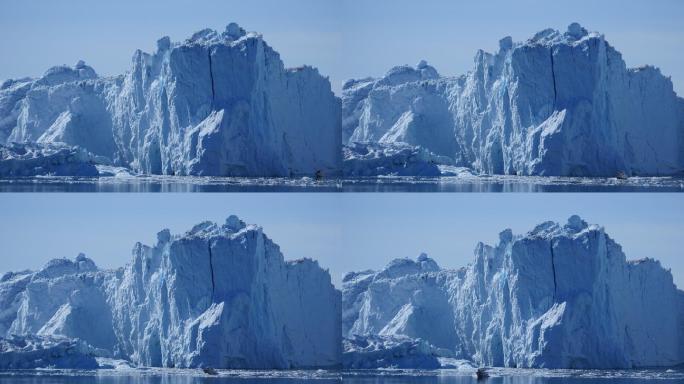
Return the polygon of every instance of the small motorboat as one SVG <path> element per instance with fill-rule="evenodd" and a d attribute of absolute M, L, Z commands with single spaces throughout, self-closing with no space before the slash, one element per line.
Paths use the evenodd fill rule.
<path fill-rule="evenodd" d="M 201 369 L 208 375 L 214 376 L 218 375 L 218 372 L 214 369 L 210 367 L 206 367 Z"/>
<path fill-rule="evenodd" d="M 475 374 L 477 381 L 479 381 L 486 380 L 489 376 L 489 375 L 484 367 L 480 367 L 482 368 L 478 368 Z"/>

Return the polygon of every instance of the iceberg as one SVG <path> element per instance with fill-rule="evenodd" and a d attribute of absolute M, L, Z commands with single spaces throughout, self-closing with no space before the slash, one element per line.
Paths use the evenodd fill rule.
<path fill-rule="evenodd" d="M 492 246 L 479 243 L 475 250 L 475 260 L 466 267 L 454 270 L 441 268 L 424 253 L 415 260 L 397 258 L 381 270 L 349 273 L 343 279 L 343 307 L 342 322 L 345 352 L 352 366 L 383 366 L 399 343 L 384 340 L 405 340 L 402 356 L 409 355 L 419 368 L 439 357 L 468 360 L 478 365 L 523 368 L 581 368 L 604 369 L 675 366 L 684 363 L 684 293 L 674 285 L 671 273 L 653 259 L 627 260 L 619 244 L 607 235 L 602 227 L 588 224 L 577 216 L 572 216 L 565 225 L 546 221 L 524 235 L 514 235 L 510 229 L 501 232 L 498 244 Z"/>
<path fill-rule="evenodd" d="M 0 280 L 0 337 L 11 341 L 14 336 L 36 341 L 32 349 L 55 357 L 54 348 L 71 350 L 69 343 L 76 345 L 84 354 L 124 360 L 138 366 L 189 368 L 194 367 L 262 369 L 335 368 L 341 365 L 341 294 L 332 285 L 329 273 L 311 259 L 285 261 L 279 247 L 265 235 L 260 227 L 246 224 L 233 215 L 223 225 L 210 222 L 200 223 L 184 234 L 173 235 L 167 230 L 159 231 L 157 244 L 151 246 L 136 244 L 133 251 L 133 260 L 124 267 L 114 270 L 99 270 L 93 261 L 81 254 L 75 260 L 55 259 L 38 271 L 7 273 Z M 7 349 L 16 359 L 12 366 L 37 364 L 30 361 L 22 363 L 21 356 L 32 361 L 38 352 L 20 354 L 20 342 L 10 342 L 19 346 Z M 68 339 L 56 346 L 44 341 L 51 338 Z"/>
<path fill-rule="evenodd" d="M 8 80 L 0 86 L 0 144 L 22 143 L 61 144 L 80 147 L 89 152 L 110 159 L 113 165 L 129 168 L 136 173 L 172 175 L 253 176 L 337 175 L 341 166 L 341 102 L 332 92 L 329 80 L 309 66 L 286 69 L 277 53 L 256 33 L 249 33 L 232 22 L 223 32 L 207 29 L 198 32 L 183 42 L 172 42 L 168 37 L 160 38 L 155 53 L 135 52 L 131 69 L 121 76 L 101 77 L 81 60 L 74 66 L 51 67 L 41 78 Z"/>
<path fill-rule="evenodd" d="M 402 66 L 393 68 L 384 77 L 346 81 L 342 93 L 342 132 L 344 145 L 354 143 L 403 144 L 420 147 L 437 155 L 450 158 L 454 165 L 472 168 L 475 172 L 488 174 L 559 176 L 657 176 L 682 174 L 684 170 L 684 100 L 675 94 L 671 80 L 653 66 L 627 68 L 621 54 L 606 41 L 604 36 L 573 23 L 563 32 L 551 29 L 543 30 L 524 42 L 515 42 L 509 37 L 501 39 L 496 53 L 477 51 L 473 70 L 459 77 L 443 77 L 423 60 L 416 67 Z"/>

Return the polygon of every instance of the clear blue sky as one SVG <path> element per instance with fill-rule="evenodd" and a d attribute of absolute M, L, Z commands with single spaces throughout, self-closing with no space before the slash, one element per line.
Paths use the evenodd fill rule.
<path fill-rule="evenodd" d="M 166 227 L 174 233 L 183 232 L 206 219 L 223 222 L 229 214 L 236 213 L 246 222 L 260 224 L 268 236 L 278 243 L 287 259 L 305 257 L 316 258 L 323 267 L 330 269 L 337 284 L 346 271 L 379 268 L 395 257 L 414 257 L 424 250 L 445 267 L 461 267 L 472 260 L 476 242 L 496 243 L 500 230 L 509 227 L 516 233 L 523 233 L 544 220 L 565 221 L 572 214 L 578 213 L 589 222 L 603 225 L 609 235 L 622 245 L 628 259 L 650 257 L 660 260 L 666 268 L 671 268 L 677 285 L 684 288 L 684 252 L 681 239 L 684 232 L 684 199 L 681 194 L 589 193 L 562 194 L 550 193 L 537 194 L 525 193 L 485 194 L 472 193 L 424 194 L 288 193 L 264 194 L 216 194 L 206 193 L 84 194 L 21 193 L 0 195 L 0 241 L 0 272 L 39 267 L 53 257 L 73 257 L 83 251 L 100 266 L 106 268 L 122 266 L 131 259 L 130 252 L 136 240 L 152 245 L 158 231 Z"/>
<path fill-rule="evenodd" d="M 288 66 L 311 64 L 330 77 L 336 91 L 347 78 L 383 75 L 392 65 L 413 64 L 424 58 L 445 75 L 461 74 L 471 68 L 476 49 L 496 50 L 500 37 L 510 35 L 516 40 L 523 40 L 545 27 L 564 29 L 570 22 L 578 21 L 588 29 L 602 32 L 622 53 L 629 66 L 652 64 L 660 67 L 665 75 L 672 76 L 677 94 L 684 95 L 684 1 L 674 0 L 634 1 L 610 0 L 576 0 L 570 1 L 522 0 L 459 1 L 441 0 L 291 0 L 209 1 L 193 0 L 142 1 L 136 0 L 97 1 L 5 0 L 0 3 L 0 79 L 39 75 L 54 64 L 72 64 L 82 58 L 103 75 L 119 74 L 128 68 L 133 51 L 137 48 L 151 51 L 158 37 L 168 35 L 175 40 L 180 40 L 205 27 L 221 29 L 230 21 L 236 21 L 245 28 L 263 33 L 267 41 L 278 50 Z"/>

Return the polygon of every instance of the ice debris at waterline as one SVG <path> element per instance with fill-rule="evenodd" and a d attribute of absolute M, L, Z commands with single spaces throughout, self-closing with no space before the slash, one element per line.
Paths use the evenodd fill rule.
<path fill-rule="evenodd" d="M 268 46 L 259 34 L 247 32 L 232 22 L 223 32 L 204 29 L 183 42 L 172 42 L 166 37 L 159 39 L 156 53 L 135 52 L 131 69 L 123 75 L 112 77 L 99 77 L 93 69 L 81 61 L 73 67 L 61 66 L 51 68 L 41 77 L 5 81 L 0 87 L 0 145 L 15 142 L 64 143 L 110 159 L 114 165 L 127 167 L 137 173 L 175 175 L 250 176 L 276 176 L 313 175 L 318 171 L 326 175 L 338 174 L 341 164 L 341 103 L 331 90 L 330 82 L 310 66 L 285 69 L 278 53 Z"/>
<path fill-rule="evenodd" d="M 101 176 L 96 164 L 108 164 L 108 160 L 93 154 L 77 146 L 72 147 L 65 144 L 11 143 L 7 145 L 0 144 L 0 177 L 7 178 L 42 176 Z"/>
<path fill-rule="evenodd" d="M 362 177 L 382 175 L 391 176 L 422 176 L 429 177 L 440 176 L 442 173 L 438 165 L 450 162 L 447 158 L 437 156 L 421 148 L 400 143 L 392 144 L 364 143 L 353 143 L 343 147 L 343 171 L 345 177 Z"/>
<path fill-rule="evenodd" d="M 417 363 L 414 368 L 433 367 L 437 358 L 465 359 L 482 366 L 549 368 L 622 368 L 675 366 L 684 363 L 684 293 L 675 287 L 671 273 L 653 259 L 627 261 L 620 246 L 597 225 L 589 225 L 577 216 L 572 216 L 565 225 L 546 221 L 524 235 L 515 235 L 509 230 L 501 231 L 499 243 L 494 246 L 478 244 L 475 251 L 475 261 L 466 267 L 455 270 L 442 269 L 424 253 L 416 260 L 396 259 L 379 271 L 367 271 L 347 274 L 343 281 L 343 336 L 351 340 L 345 342 L 344 360 L 356 367 L 389 366 L 406 366 L 406 360 Z M 406 342 L 397 355 L 397 341 L 384 348 L 380 341 L 394 339 L 415 339 L 413 345 Z"/>
<path fill-rule="evenodd" d="M 8 338 L 0 338 L 0 369 L 4 370 L 19 369 L 31 369 L 47 367 L 61 369 L 92 369 L 100 367 L 95 357 L 98 352 L 86 343 L 80 340 L 61 337 L 50 337 L 29 335 L 23 336 L 14 335 Z"/>
<path fill-rule="evenodd" d="M 380 368 L 413 369 L 467 368 L 474 369 L 472 363 L 466 360 L 450 358 L 451 352 L 434 346 L 424 340 L 400 335 L 389 336 L 373 335 L 359 336 L 353 335 L 343 340 L 343 366 L 348 369 L 376 369 Z"/>
<path fill-rule="evenodd" d="M 285 261 L 278 246 L 266 236 L 258 226 L 248 225 L 231 215 L 223 225 L 204 221 L 182 235 L 171 235 L 168 230 L 160 231 L 155 246 L 135 244 L 132 263 L 115 270 L 99 270 L 92 260 L 80 254 L 75 260 L 55 259 L 40 270 L 4 274 L 0 281 L 0 333 L 3 356 L 11 356 L 10 367 L 65 366 L 68 356 L 56 362 L 38 355 L 60 358 L 63 347 L 38 338 L 58 337 L 71 339 L 78 348 L 74 367 L 81 367 L 89 355 L 126 360 L 137 366 L 277 369 L 300 368 L 333 368 L 341 365 L 341 294 L 332 285 L 330 275 L 314 261 L 307 259 Z M 25 335 L 37 347 L 27 349 L 11 335 Z"/>
<path fill-rule="evenodd" d="M 392 68 L 384 77 L 347 81 L 342 89 L 343 143 L 370 142 L 383 144 L 402 143 L 418 146 L 437 155 L 450 158 L 454 165 L 470 167 L 478 173 L 559 176 L 672 175 L 684 172 L 684 100 L 675 94 L 671 80 L 654 67 L 627 68 L 620 53 L 605 40 L 603 35 L 586 30 L 574 22 L 565 33 L 547 28 L 524 42 L 513 42 L 510 37 L 503 38 L 495 54 L 477 51 L 474 70 L 460 77 L 443 77 L 423 60 L 416 67 L 402 66 Z"/>

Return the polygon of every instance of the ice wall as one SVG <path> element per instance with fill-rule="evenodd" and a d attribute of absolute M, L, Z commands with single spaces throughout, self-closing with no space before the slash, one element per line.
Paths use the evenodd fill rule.
<path fill-rule="evenodd" d="M 39 79 L 7 80 L 0 88 L 0 142 L 64 143 L 82 147 L 94 154 L 107 157 L 116 165 L 128 167 L 140 173 L 175 175 L 258 176 L 314 175 L 318 171 L 326 176 L 339 173 L 341 160 L 340 101 L 332 93 L 329 81 L 310 66 L 286 69 L 277 53 L 257 33 L 248 33 L 232 22 L 223 32 L 205 29 L 182 42 L 171 42 L 168 37 L 159 39 L 155 53 L 134 52 L 132 69 L 120 76 L 107 78 L 98 77 L 94 70 L 81 61 L 74 67 L 63 66 L 51 68 Z"/>
<path fill-rule="evenodd" d="M 574 22 L 565 33 L 547 28 L 524 42 L 513 42 L 510 36 L 502 39 L 495 54 L 478 51 L 473 70 L 457 78 L 440 77 L 436 70 L 423 61 L 416 67 L 395 67 L 380 79 L 350 80 L 345 84 L 342 97 L 344 142 L 403 143 L 421 147 L 438 155 L 449 157 L 456 165 L 470 167 L 479 172 L 490 174 L 583 176 L 648 175 L 668 175 L 684 173 L 684 100 L 675 94 L 670 80 L 653 67 L 627 68 L 621 54 L 606 41 L 603 35 L 586 30 Z"/>
<path fill-rule="evenodd" d="M 185 234 L 172 236 L 168 230 L 161 231 L 154 246 L 136 245 L 133 251 L 133 261 L 123 268 L 109 271 L 98 270 L 91 260 L 82 255 L 73 260 L 55 259 L 38 272 L 7 273 L 0 281 L 0 336 L 25 335 L 79 339 L 107 356 L 125 359 L 139 366 L 277 369 L 300 368 L 333 368 L 341 365 L 341 296 L 331 283 L 330 274 L 309 258 L 285 262 L 278 246 L 265 236 L 260 227 L 245 224 L 233 215 L 223 225 L 207 222 L 199 224 Z"/>
<path fill-rule="evenodd" d="M 434 347 L 448 350 L 441 355 L 471 360 L 478 364 L 490 366 L 559 368 L 627 368 L 676 365 L 684 362 L 684 294 L 673 285 L 672 274 L 653 259 L 628 261 L 619 245 L 607 235 L 601 227 L 587 224 L 576 215 L 563 225 L 547 221 L 524 235 L 514 235 L 509 229 L 501 232 L 499 244 L 493 246 L 477 244 L 474 263 L 457 270 L 440 269 L 432 259 L 422 254 L 417 260 L 397 259 L 381 270 L 347 274 L 343 284 L 343 336 L 351 338 L 359 336 L 406 337 L 424 340 Z"/>

